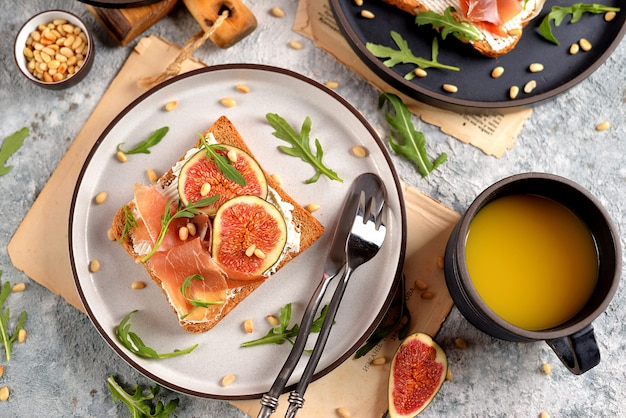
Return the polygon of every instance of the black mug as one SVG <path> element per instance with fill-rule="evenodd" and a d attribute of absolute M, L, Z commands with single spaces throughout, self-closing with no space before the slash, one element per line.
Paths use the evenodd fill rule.
<path fill-rule="evenodd" d="M 606 309 L 617 289 L 621 275 L 621 248 L 617 230 L 607 212 L 597 199 L 579 185 L 567 179 L 555 175 L 543 173 L 523 173 L 503 179 L 484 190 L 473 202 L 452 231 L 445 251 L 445 278 L 451 296 L 457 307 L 469 322 L 482 331 L 494 337 L 505 340 L 525 342 L 545 340 L 566 367 L 574 374 L 581 374 L 596 366 L 600 360 L 600 353 L 591 322 Z M 513 195 L 529 195 L 549 199 L 560 204 L 571 211 L 588 227 L 595 250 L 597 266 L 597 280 L 589 298 L 579 311 L 562 323 L 543 329 L 527 329 L 505 320 L 487 305 L 477 290 L 471 278 L 466 261 L 466 242 L 472 221 L 486 205 L 500 198 Z"/>

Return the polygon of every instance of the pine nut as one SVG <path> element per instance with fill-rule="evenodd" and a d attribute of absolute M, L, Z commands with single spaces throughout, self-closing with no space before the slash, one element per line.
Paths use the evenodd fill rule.
<path fill-rule="evenodd" d="M 158 177 L 154 170 L 152 168 L 148 168 L 146 171 L 147 176 L 150 182 L 155 182 L 158 180 Z"/>
<path fill-rule="evenodd" d="M 340 407 L 336 409 L 336 411 L 337 415 L 341 418 L 351 418 L 351 414 L 350 413 L 347 409 L 343 407 Z"/>
<path fill-rule="evenodd" d="M 551 367 L 549 363 L 543 363 L 542 366 L 542 371 L 547 375 L 551 374 Z"/>
<path fill-rule="evenodd" d="M 535 73 L 540 72 L 544 70 L 544 68 L 543 64 L 539 63 L 533 63 L 529 65 L 529 71 L 533 73 Z"/>
<path fill-rule="evenodd" d="M 289 42 L 289 46 L 293 49 L 297 50 L 301 50 L 303 47 L 302 43 L 301 43 L 297 41 L 293 40 Z"/>
<path fill-rule="evenodd" d="M 224 106 L 228 108 L 234 107 L 236 105 L 236 101 L 232 98 L 227 97 L 220 99 L 220 103 Z"/>
<path fill-rule="evenodd" d="M 437 267 L 440 269 L 443 269 L 445 264 L 445 261 L 443 256 L 438 256 L 436 260 Z"/>
<path fill-rule="evenodd" d="M 359 145 L 356 145 L 352 147 L 352 152 L 355 156 L 359 158 L 363 158 L 367 157 L 369 153 L 368 152 L 367 148 L 364 147 Z"/>
<path fill-rule="evenodd" d="M 135 290 L 139 290 L 142 289 L 146 287 L 146 285 L 144 282 L 140 281 L 134 281 L 131 285 L 131 289 Z"/>
<path fill-rule="evenodd" d="M 244 330 L 248 333 L 252 333 L 253 331 L 253 323 L 251 319 L 246 319 L 244 322 Z"/>
<path fill-rule="evenodd" d="M 541 418 L 550 418 L 550 416 L 548 412 L 544 411 L 542 411 L 539 416 Z"/>
<path fill-rule="evenodd" d="M 429 288 L 428 284 L 424 281 L 420 279 L 415 280 L 415 284 L 416 288 L 420 290 L 425 290 Z"/>
<path fill-rule="evenodd" d="M 610 127 L 610 122 L 606 121 L 603 121 L 596 126 L 596 130 L 599 131 L 604 131 L 609 129 Z"/>
<path fill-rule="evenodd" d="M 98 272 L 100 269 L 101 268 L 100 263 L 98 260 L 94 259 L 95 260 L 91 260 L 89 264 L 89 271 L 93 273 Z"/>
<path fill-rule="evenodd" d="M 451 93 L 455 93 L 458 92 L 458 87 L 452 84 L 445 83 L 442 87 L 444 91 Z"/>
<path fill-rule="evenodd" d="M 328 81 L 324 83 L 328 88 L 333 89 L 335 89 L 339 87 L 339 83 L 335 81 Z"/>
<path fill-rule="evenodd" d="M 501 66 L 497 66 L 492 70 L 491 75 L 492 78 L 498 78 L 503 75 L 504 71 L 504 68 Z"/>
<path fill-rule="evenodd" d="M 256 245 L 254 244 L 252 244 L 246 249 L 245 254 L 247 257 L 251 257 L 253 256 L 256 249 Z"/>
<path fill-rule="evenodd" d="M 275 327 L 276 326 L 280 323 L 279 322 L 278 318 L 275 317 L 277 316 L 271 315 L 267 315 L 266 318 L 267 320 L 270 324 L 271 325 Z"/>
<path fill-rule="evenodd" d="M 233 383 L 235 379 L 235 375 L 231 374 L 228 374 L 222 378 L 221 385 L 224 386 L 228 386 Z"/>
<path fill-rule="evenodd" d="M 243 84 L 237 84 L 236 87 L 237 90 L 242 93 L 246 93 L 246 94 L 250 92 L 250 88 Z"/>
<path fill-rule="evenodd" d="M 384 365 L 387 361 L 385 357 L 378 357 L 371 361 L 371 364 L 374 365 Z"/>
<path fill-rule="evenodd" d="M 273 7 L 270 11 L 271 15 L 278 18 L 281 18 L 285 16 L 285 13 L 283 9 L 279 7 Z"/>
<path fill-rule="evenodd" d="M 461 349 L 465 349 L 469 346 L 468 345 L 467 341 L 462 338 L 458 337 L 460 338 L 456 338 L 454 342 L 456 347 Z"/>
<path fill-rule="evenodd" d="M 427 300 L 433 299 L 434 295 L 432 292 L 428 291 L 421 293 L 421 298 Z"/>
<path fill-rule="evenodd" d="M 426 70 L 422 68 L 419 67 L 414 70 L 415 75 L 420 78 L 423 78 L 427 77 L 428 74 Z"/>
<path fill-rule="evenodd" d="M 282 184 L 282 178 L 277 173 L 273 173 L 272 175 L 271 173 L 271 177 L 278 185 Z"/>
<path fill-rule="evenodd" d="M 266 255 L 265 254 L 261 249 L 257 248 L 253 252 L 255 256 L 261 259 L 265 259 Z"/>
<path fill-rule="evenodd" d="M 164 109 L 169 112 L 170 111 L 174 110 L 177 106 L 178 105 L 177 101 L 170 101 L 165 104 Z"/>
<path fill-rule="evenodd" d="M 118 151 L 117 154 L 117 158 L 120 162 L 124 163 L 127 162 L 127 158 L 126 154 L 121 151 Z"/>
<path fill-rule="evenodd" d="M 360 7 L 363 6 L 363 0 L 354 0 L 355 5 Z"/>
<path fill-rule="evenodd" d="M 116 241 L 116 238 L 111 227 L 107 231 L 107 238 L 111 241 Z"/>
<path fill-rule="evenodd" d="M 511 99 L 515 99 L 518 96 L 519 92 L 519 87 L 517 86 L 511 86 L 509 90 L 509 96 Z"/>
<path fill-rule="evenodd" d="M 3 376 L 4 372 L 4 366 L 0 365 L 0 379 Z"/>
<path fill-rule="evenodd" d="M 189 235 L 189 231 L 187 227 L 185 226 L 183 226 L 179 228 L 178 233 L 179 238 L 181 241 L 185 241 L 188 239 Z"/>
<path fill-rule="evenodd" d="M 24 291 L 26 287 L 25 283 L 21 282 L 20 283 L 16 283 L 12 288 L 12 292 L 17 293 L 22 292 Z"/>
<path fill-rule="evenodd" d="M 582 37 L 579 41 L 580 48 L 585 52 L 591 50 L 592 46 L 592 45 L 587 39 L 583 38 Z"/>
<path fill-rule="evenodd" d="M 522 29 L 518 28 L 513 28 L 507 32 L 508 35 L 513 37 L 520 36 L 521 36 L 522 32 Z"/>
<path fill-rule="evenodd" d="M 374 13 L 368 10 L 362 10 L 360 14 L 360 16 L 366 19 L 374 19 L 375 17 Z"/>
<path fill-rule="evenodd" d="M 616 12 L 612 11 L 608 11 L 610 12 L 606 12 L 604 16 L 604 20 L 607 22 L 611 22 L 616 16 Z"/>
<path fill-rule="evenodd" d="M 446 376 L 446 380 L 448 381 L 452 381 L 453 377 L 453 376 L 452 372 L 450 368 L 448 368 L 447 371 Z"/>
<path fill-rule="evenodd" d="M 195 224 L 191 222 L 188 222 L 186 226 L 189 232 L 190 237 L 191 236 L 195 236 L 197 233 L 197 228 Z"/>
<path fill-rule="evenodd" d="M 232 162 L 236 162 L 238 158 L 236 151 L 234 149 L 230 149 L 227 153 L 227 155 L 228 159 Z"/>
<path fill-rule="evenodd" d="M 211 190 L 211 184 L 207 182 L 206 182 L 202 184 L 200 191 L 201 196 L 204 197 L 208 196 Z"/>
<path fill-rule="evenodd" d="M 27 334 L 27 331 L 23 328 L 19 330 L 17 340 L 19 344 L 21 344 L 25 342 Z"/>
<path fill-rule="evenodd" d="M 528 94 L 530 93 L 536 88 L 537 84 L 535 80 L 530 80 L 530 81 L 526 83 L 523 89 L 524 92 Z"/>
<path fill-rule="evenodd" d="M 320 209 L 322 207 L 318 204 L 314 203 L 308 203 L 305 208 L 308 212 L 312 213 Z"/>
<path fill-rule="evenodd" d="M 107 192 L 105 191 L 101 191 L 103 192 L 98 193 L 95 198 L 95 203 L 97 204 L 101 204 L 105 202 L 108 196 Z"/>
<path fill-rule="evenodd" d="M 0 388 L 0 401 L 4 401 L 8 400 L 9 396 L 9 388 L 6 386 L 4 386 Z"/>

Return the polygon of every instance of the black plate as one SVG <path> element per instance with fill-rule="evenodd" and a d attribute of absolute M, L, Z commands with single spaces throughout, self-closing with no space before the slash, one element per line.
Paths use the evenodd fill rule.
<path fill-rule="evenodd" d="M 80 2 L 88 4 L 94 6 L 106 8 L 127 8 L 144 6 L 149 5 L 159 2 L 163 0 L 79 0 Z"/>
<path fill-rule="evenodd" d="M 451 36 L 444 40 L 439 39 L 438 62 L 462 68 L 459 72 L 435 69 L 428 69 L 428 76 L 407 81 L 403 75 L 414 69 L 414 65 L 404 64 L 389 68 L 365 48 L 365 43 L 370 42 L 397 48 L 390 36 L 390 31 L 397 31 L 406 40 L 414 55 L 430 59 L 433 37 L 438 35 L 430 26 L 416 26 L 413 16 L 385 3 L 381 0 L 369 1 L 362 7 L 356 6 L 353 0 L 329 0 L 338 22 L 348 42 L 364 63 L 386 82 L 403 93 L 425 103 L 458 111 L 513 108 L 532 104 L 552 97 L 572 87 L 587 77 L 602 64 L 617 46 L 626 31 L 626 11 L 622 10 L 612 22 L 606 22 L 602 14 L 584 14 L 579 22 L 570 25 L 568 16 L 558 28 L 553 27 L 553 33 L 560 42 L 559 46 L 552 44 L 539 35 L 537 27 L 553 5 L 567 6 L 573 4 L 574 0 L 547 1 L 541 14 L 527 25 L 520 41 L 513 51 L 497 59 L 484 57 L 468 45 L 463 44 Z M 509 99 L 509 89 L 513 84 L 521 88 L 533 78 L 538 85 L 529 95 L 521 91 L 516 100 Z M 593 46 L 591 50 L 573 55 L 569 54 L 569 46 L 583 38 L 589 39 Z M 529 63 L 542 63 L 546 69 L 539 73 L 531 73 L 528 69 Z M 505 73 L 498 79 L 491 78 L 491 70 L 497 66 L 504 67 Z M 445 82 L 459 87 L 455 94 L 443 92 L 442 86 Z M 623 6 L 623 0 L 602 0 L 602 4 L 615 7 Z M 365 8 L 374 13 L 375 19 L 361 18 L 360 13 Z"/>

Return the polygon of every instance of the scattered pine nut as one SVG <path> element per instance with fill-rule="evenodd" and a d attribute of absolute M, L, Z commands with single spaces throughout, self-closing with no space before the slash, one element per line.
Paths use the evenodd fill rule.
<path fill-rule="evenodd" d="M 580 48 L 580 45 L 579 47 L 578 43 L 574 43 L 570 46 L 569 51 L 569 52 L 571 55 L 575 55 L 579 52 Z"/>
<path fill-rule="evenodd" d="M 360 16 L 366 19 L 374 19 L 375 17 L 374 13 L 368 10 L 362 10 L 360 14 Z"/>
<path fill-rule="evenodd" d="M 363 6 L 363 0 L 354 0 L 355 5 L 360 7 Z"/>
<path fill-rule="evenodd" d="M 338 407 L 336 410 L 337 415 L 341 418 L 351 418 L 351 414 L 350 413 L 346 408 L 342 407 Z"/>
<path fill-rule="evenodd" d="M 417 77 L 423 78 L 427 77 L 428 74 L 426 70 L 422 68 L 419 67 L 415 69 L 414 72 Z"/>
<path fill-rule="evenodd" d="M 3 375 L 4 371 L 4 366 L 0 365 L 0 379 Z"/>
<path fill-rule="evenodd" d="M 319 204 L 315 203 L 310 203 L 306 205 L 305 209 L 311 213 L 312 213 L 320 209 L 321 207 Z"/>
<path fill-rule="evenodd" d="M 448 367 L 446 375 L 446 380 L 448 381 L 452 381 L 453 379 L 453 375 L 451 369 Z"/>
<path fill-rule="evenodd" d="M 250 92 L 250 88 L 245 85 L 240 83 L 236 85 L 236 88 L 239 92 L 244 93 L 246 94 Z"/>
<path fill-rule="evenodd" d="M 434 295 L 432 292 L 428 291 L 421 293 L 421 298 L 427 300 L 433 299 Z"/>
<path fill-rule="evenodd" d="M 111 227 L 107 231 L 107 238 L 111 241 L 116 241 L 116 238 Z"/>
<path fill-rule="evenodd" d="M 500 66 L 497 66 L 492 70 L 491 75 L 492 78 L 498 78 L 502 76 L 504 72 L 504 67 Z"/>
<path fill-rule="evenodd" d="M 386 364 L 387 361 L 385 357 L 378 357 L 374 359 L 371 362 L 372 365 L 382 365 Z"/>
<path fill-rule="evenodd" d="M 266 255 L 265 254 L 261 249 L 257 248 L 254 251 L 254 255 L 260 259 L 265 259 Z"/>
<path fill-rule="evenodd" d="M 191 222 L 188 222 L 186 225 L 187 228 L 190 236 L 195 236 L 197 233 L 197 229 L 195 224 Z"/>
<path fill-rule="evenodd" d="M 282 178 L 276 173 L 272 173 L 274 174 L 271 174 L 272 179 L 279 185 L 282 184 Z"/>
<path fill-rule="evenodd" d="M 244 322 L 244 330 L 248 333 L 252 333 L 253 331 L 253 324 L 251 319 L 246 319 Z"/>
<path fill-rule="evenodd" d="M 156 182 L 158 178 L 158 177 L 155 172 L 152 168 L 148 168 L 146 171 L 148 179 L 152 182 Z"/>
<path fill-rule="evenodd" d="M 235 379 L 235 375 L 231 374 L 230 374 L 223 376 L 221 383 L 222 386 L 228 386 L 233 383 Z"/>
<path fill-rule="evenodd" d="M 103 191 L 99 193 L 98 193 L 95 198 L 95 203 L 97 204 L 101 204 L 105 202 L 107 198 L 108 195 L 107 192 Z"/>
<path fill-rule="evenodd" d="M 519 87 L 517 86 L 511 86 L 509 90 L 509 96 L 511 99 L 515 99 L 518 96 L 519 92 Z"/>
<path fill-rule="evenodd" d="M 525 93 L 529 94 L 530 93 L 535 89 L 537 84 L 535 80 L 530 80 L 530 81 L 526 83 L 523 89 Z"/>
<path fill-rule="evenodd" d="M 228 159 L 232 162 L 236 162 L 238 158 L 236 151 L 234 149 L 230 149 L 227 153 L 227 155 Z"/>
<path fill-rule="evenodd" d="M 178 105 L 177 101 L 170 101 L 165 104 L 164 109 L 169 112 L 170 111 L 174 110 L 177 106 Z"/>
<path fill-rule="evenodd" d="M 596 125 L 596 130 L 599 131 L 604 131 L 609 129 L 610 127 L 610 122 L 606 121 L 604 121 Z"/>
<path fill-rule="evenodd" d="M 266 318 L 269 323 L 273 326 L 275 326 L 279 324 L 278 318 L 275 317 L 277 316 L 271 315 L 267 315 Z"/>
<path fill-rule="evenodd" d="M 179 228 L 178 232 L 178 236 L 181 241 L 185 241 L 188 239 L 189 235 L 189 231 L 187 227 L 185 226 L 183 226 Z"/>
<path fill-rule="evenodd" d="M 17 340 L 19 344 L 21 344 L 25 342 L 27 334 L 27 331 L 23 328 L 19 330 Z"/>
<path fill-rule="evenodd" d="M 131 285 L 131 289 L 135 290 L 139 290 L 145 288 L 146 286 L 145 282 L 139 281 L 134 281 Z"/>
<path fill-rule="evenodd" d="M 522 33 L 522 29 L 520 28 L 513 28 L 507 32 L 508 35 L 513 37 L 518 36 L 520 36 Z"/>
<path fill-rule="evenodd" d="M 273 7 L 270 11 L 271 15 L 275 17 L 281 18 L 285 16 L 285 13 L 283 9 L 279 7 Z"/>
<path fill-rule="evenodd" d="M 220 103 L 225 107 L 230 108 L 235 106 L 236 104 L 236 103 L 235 99 L 227 97 L 220 99 Z"/>
<path fill-rule="evenodd" d="M 535 73 L 540 72 L 544 70 L 544 68 L 543 64 L 539 63 L 533 63 L 529 65 L 529 71 L 533 73 Z"/>
<path fill-rule="evenodd" d="M 547 375 L 551 374 L 551 367 L 549 363 L 543 363 L 542 366 L 542 371 Z"/>
<path fill-rule="evenodd" d="M 359 158 L 364 158 L 368 156 L 369 154 L 368 150 L 364 147 L 359 145 L 356 145 L 351 148 L 353 155 L 354 155 Z"/>
<path fill-rule="evenodd" d="M 94 259 L 95 260 L 90 261 L 89 266 L 89 271 L 93 273 L 97 272 L 99 271 L 101 266 L 99 261 Z"/>
<path fill-rule="evenodd" d="M 331 89 L 335 89 L 339 87 L 339 83 L 335 81 L 328 81 L 324 83 L 327 87 Z"/>
<path fill-rule="evenodd" d="M 0 401 L 6 401 L 9 397 L 9 388 L 6 386 L 4 386 L 0 388 Z"/>
<path fill-rule="evenodd" d="M 454 342 L 456 347 L 462 349 L 466 349 L 468 346 L 468 344 L 466 340 L 462 338 L 458 337 L 459 338 L 456 338 Z"/>
<path fill-rule="evenodd" d="M 604 20 L 607 22 L 611 22 L 616 16 L 616 12 L 612 11 L 608 11 L 610 12 L 606 12 L 604 16 Z"/>
<path fill-rule="evenodd" d="M 452 84 L 445 83 L 442 87 L 444 91 L 445 91 L 449 93 L 454 93 L 458 92 L 458 87 Z"/>
<path fill-rule="evenodd" d="M 438 268 L 443 269 L 445 264 L 444 263 L 444 257 L 442 256 L 438 256 L 436 261 L 437 265 Z"/>
<path fill-rule="evenodd" d="M 579 41 L 580 48 L 584 51 L 586 52 L 592 49 L 592 44 L 585 38 L 581 38 Z"/>
<path fill-rule="evenodd" d="M 299 50 L 303 49 L 303 44 L 295 40 L 293 40 L 289 42 L 289 45 L 292 49 Z"/>
<path fill-rule="evenodd" d="M 540 418 L 550 418 L 550 416 L 548 412 L 544 411 L 542 411 L 539 415 Z"/>
<path fill-rule="evenodd" d="M 429 288 L 428 284 L 424 281 L 420 279 L 415 280 L 415 284 L 416 288 L 420 290 L 425 290 Z"/>
<path fill-rule="evenodd" d="M 21 282 L 20 283 L 16 283 L 12 288 L 12 292 L 17 293 L 22 292 L 24 291 L 26 287 L 25 283 Z"/>
<path fill-rule="evenodd" d="M 206 182 L 202 184 L 200 191 L 201 196 L 205 197 L 210 193 L 211 187 L 210 183 Z"/>
<path fill-rule="evenodd" d="M 121 151 L 118 151 L 117 154 L 117 158 L 120 162 L 124 163 L 127 162 L 127 157 L 125 153 Z"/>
<path fill-rule="evenodd" d="M 253 256 L 256 249 L 256 245 L 254 244 L 252 244 L 246 249 L 245 254 L 248 257 L 252 257 L 252 254 Z"/>

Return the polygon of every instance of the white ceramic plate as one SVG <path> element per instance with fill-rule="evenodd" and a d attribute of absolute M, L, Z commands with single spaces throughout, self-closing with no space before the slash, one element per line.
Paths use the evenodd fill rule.
<path fill-rule="evenodd" d="M 77 288 L 90 318 L 107 343 L 129 364 L 156 382 L 173 390 L 197 396 L 224 399 L 243 399 L 259 397 L 269 389 L 289 352 L 290 344 L 240 348 L 240 343 L 263 336 L 271 327 L 264 318 L 269 314 L 278 315 L 280 307 L 293 303 L 292 325 L 299 322 L 310 296 L 320 280 L 336 217 L 353 179 L 363 172 L 374 172 L 381 176 L 387 188 L 389 213 L 387 238 L 381 250 L 373 260 L 356 270 L 349 284 L 316 374 L 318 378 L 336 367 L 358 348 L 382 319 L 398 283 L 404 257 L 406 234 L 403 200 L 399 181 L 384 146 L 361 115 L 338 95 L 320 84 L 287 70 L 259 65 L 235 64 L 207 68 L 180 76 L 154 88 L 127 107 L 107 128 L 94 146 L 82 170 L 73 196 L 69 234 L 71 262 Z M 268 172 L 280 175 L 284 189 L 301 204 L 319 203 L 321 208 L 315 215 L 327 229 L 326 233 L 311 247 L 274 275 L 209 332 L 190 335 L 182 329 L 162 293 L 145 272 L 118 244 L 107 239 L 107 231 L 118 208 L 131 200 L 134 182 L 147 183 L 146 168 L 163 173 L 197 141 L 197 133 L 204 132 L 220 115 L 226 115 L 236 126 L 261 164 Z M 311 139 L 319 138 L 324 150 L 324 162 L 342 177 L 343 183 L 323 178 L 311 185 L 303 182 L 313 175 L 312 168 L 301 160 L 281 153 L 276 147 L 284 142 L 274 137 L 264 115 L 276 112 L 298 129 L 307 115 L 312 119 Z M 190 354 L 168 359 L 148 360 L 137 357 L 118 343 L 115 336 L 116 325 L 131 311 L 136 309 L 130 327 L 151 347 L 162 353 L 199 343 L 199 347 Z M 171 128 L 165 138 L 147 154 L 129 155 L 128 163 L 122 164 L 115 157 L 117 144 L 123 142 L 132 146 L 163 125 Z M 352 145 L 362 145 L 371 152 L 368 158 L 357 158 L 351 152 Z M 304 365 L 302 360 L 288 384 L 292 387 L 303 373 Z M 235 383 L 223 388 L 219 382 L 226 374 L 235 374 Z M 233 97 L 238 104 L 227 109 L 218 102 L 224 97 Z M 100 261 L 101 269 L 95 273 L 89 273 L 88 264 L 93 258 Z M 102 191 L 109 193 L 105 204 L 96 205 L 93 198 Z M 243 324 L 248 317 L 254 321 L 254 333 L 244 333 Z M 138 280 L 149 283 L 148 288 L 131 291 L 131 283 Z M 179 106 L 172 112 L 163 111 L 164 105 L 174 99 Z M 249 94 L 239 93 L 235 87 L 239 82 L 251 88 Z M 330 300 L 334 282 L 324 303 Z"/>

